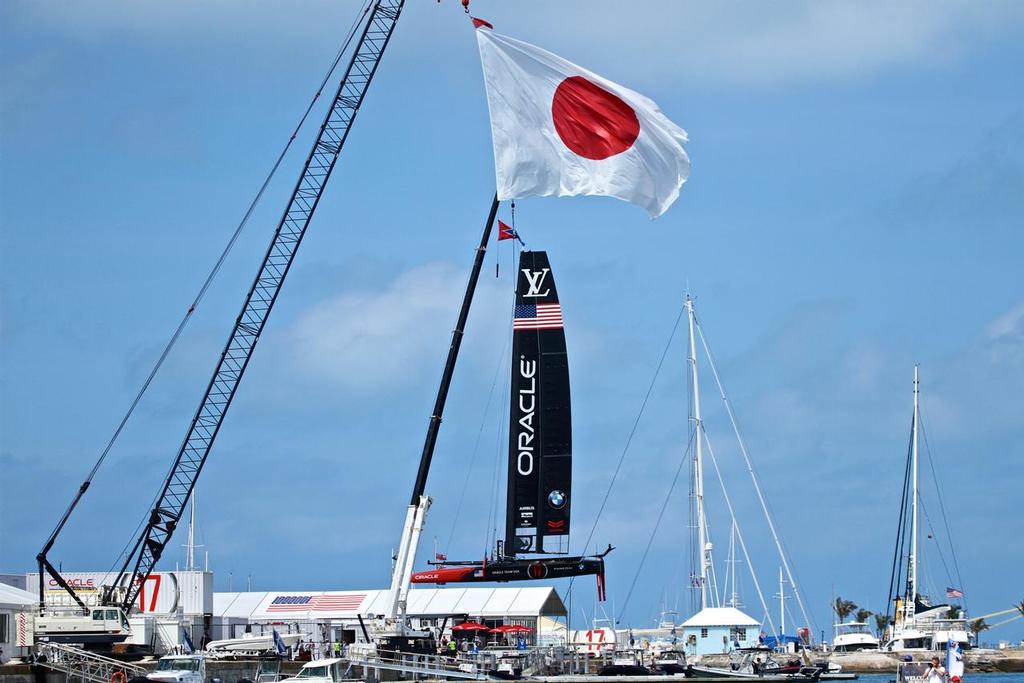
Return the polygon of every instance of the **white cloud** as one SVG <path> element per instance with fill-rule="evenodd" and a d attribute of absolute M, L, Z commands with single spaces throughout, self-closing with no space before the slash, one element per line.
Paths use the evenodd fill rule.
<path fill-rule="evenodd" d="M 499 29 L 560 53 L 567 58 L 625 80 L 632 83 L 653 77 L 751 85 L 867 76 L 899 64 L 946 63 L 999 34 L 1024 28 L 1024 4 L 1012 2 L 840 0 L 829 2 L 765 2 L 749 0 L 685 3 L 666 0 L 627 4 L 611 0 L 554 3 L 538 0 L 498 3 L 476 0 L 473 11 L 492 20 Z M 34 2 L 15 5 L 15 15 L 23 21 L 42 24 L 81 40 L 122 40 L 125 35 L 190 45 L 197 41 L 229 42 L 240 52 L 264 52 L 268 45 L 339 40 L 360 6 L 315 0 L 263 5 L 235 0 L 209 4 L 197 0 L 120 2 L 113 0 L 81 0 L 77 2 Z M 456 2 L 445 2 L 440 6 L 407 4 L 403 20 L 414 28 L 400 34 L 401 42 L 434 60 L 446 53 L 463 59 L 476 51 Z"/>
<path fill-rule="evenodd" d="M 1024 343 L 1024 301 L 994 320 L 986 327 L 985 338 L 991 342 L 1015 342 L 1019 344 Z"/>
<path fill-rule="evenodd" d="M 543 4 L 544 21 L 537 21 L 542 11 L 540 3 L 520 2 L 504 16 L 494 12 L 499 28 L 566 54 L 562 56 L 600 69 L 591 59 L 602 60 L 620 74 L 639 66 L 647 75 L 678 76 L 693 80 L 750 84 L 769 84 L 867 76 L 895 65 L 948 61 L 989 40 L 995 33 L 1019 30 L 1024 24 L 1024 6 L 1013 3 L 977 3 L 961 0 L 938 2 L 863 0 L 771 3 L 746 0 L 725 0 L 720 2 L 690 3 L 667 2 L 626 5 L 609 1 L 588 3 L 586 19 L 580 21 L 578 4 Z"/>
<path fill-rule="evenodd" d="M 414 381 L 424 373 L 433 376 L 439 372 L 438 359 L 450 336 L 468 276 L 465 270 L 446 263 L 431 263 L 405 272 L 380 289 L 348 291 L 319 303 L 300 316 L 287 336 L 290 354 L 301 369 L 312 375 L 323 376 L 344 387 L 360 391 L 387 389 Z M 507 308 L 493 304 L 508 296 L 487 278 L 481 278 L 470 321 L 472 329 L 490 333 L 507 328 Z"/>

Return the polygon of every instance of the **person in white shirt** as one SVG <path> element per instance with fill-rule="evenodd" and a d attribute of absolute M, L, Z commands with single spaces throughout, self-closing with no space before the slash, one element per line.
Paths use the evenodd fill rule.
<path fill-rule="evenodd" d="M 945 668 L 941 666 L 939 657 L 932 657 L 931 664 L 925 673 L 925 677 L 926 683 L 944 683 L 946 672 Z"/>

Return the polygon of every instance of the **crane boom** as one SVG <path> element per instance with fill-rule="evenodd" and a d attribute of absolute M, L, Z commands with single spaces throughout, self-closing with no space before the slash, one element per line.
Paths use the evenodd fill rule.
<path fill-rule="evenodd" d="M 113 585 L 106 588 L 103 604 L 117 603 L 127 613 L 136 600 L 144 578 L 153 570 L 181 517 L 204 465 L 302 240 L 400 15 L 405 0 L 377 0 L 373 5 L 349 63 L 254 281 L 251 286 L 213 374 L 144 529 L 126 559 Z M 115 597 L 117 586 L 125 589 Z"/>

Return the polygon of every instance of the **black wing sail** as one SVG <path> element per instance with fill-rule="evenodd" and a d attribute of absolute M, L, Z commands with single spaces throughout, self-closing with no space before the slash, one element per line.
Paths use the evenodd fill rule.
<path fill-rule="evenodd" d="M 541 251 L 525 251 L 520 255 L 513 325 L 509 460 L 505 554 L 511 556 L 530 553 L 567 553 L 570 527 L 571 481 L 571 414 L 569 377 L 562 314 L 547 254 Z"/>

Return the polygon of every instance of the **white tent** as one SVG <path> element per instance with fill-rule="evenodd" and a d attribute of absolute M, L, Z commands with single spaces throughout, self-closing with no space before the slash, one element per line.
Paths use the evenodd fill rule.
<path fill-rule="evenodd" d="M 1 583 L 0 584 L 0 609 L 14 610 L 18 610 L 30 607 L 37 603 L 37 599 L 35 595 L 29 592 Z"/>
<path fill-rule="evenodd" d="M 15 639 L 15 623 L 19 612 L 30 610 L 37 604 L 36 596 L 28 592 L 15 587 L 0 583 L 0 663 L 7 661 L 12 654 L 21 654 L 14 645 Z"/>

